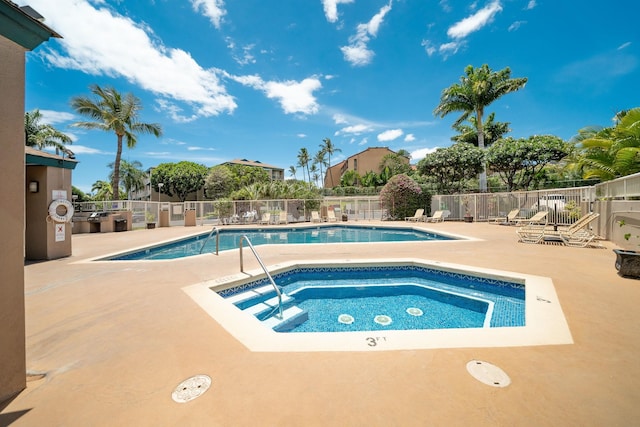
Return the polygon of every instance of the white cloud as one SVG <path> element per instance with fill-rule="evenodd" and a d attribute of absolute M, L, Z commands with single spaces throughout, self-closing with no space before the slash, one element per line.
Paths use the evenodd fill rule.
<path fill-rule="evenodd" d="M 420 45 L 424 47 L 427 54 L 431 57 L 437 50 L 429 40 L 423 40 Z"/>
<path fill-rule="evenodd" d="M 168 47 L 155 37 L 151 29 L 111 10 L 107 7 L 94 8 L 88 0 L 59 0 L 52 2 L 45 0 L 33 0 L 28 3 L 47 18 L 47 24 L 65 36 L 59 42 L 61 49 L 48 44 L 40 53 L 48 63 L 55 67 L 79 70 L 85 73 L 100 76 L 125 77 L 129 82 L 157 95 L 167 102 L 184 102 L 193 112 L 188 118 L 214 116 L 224 112 L 233 112 L 237 106 L 233 97 L 228 95 L 215 70 L 204 69 L 184 50 Z"/>
<path fill-rule="evenodd" d="M 414 151 L 410 153 L 412 162 L 416 162 L 419 161 L 427 155 L 436 151 L 438 147 L 434 147 L 436 148 L 422 148 Z"/>
<path fill-rule="evenodd" d="M 306 138 L 307 136 L 307 135 L 303 133 L 300 133 L 296 135 L 297 137 L 302 138 Z"/>
<path fill-rule="evenodd" d="M 326 18 L 328 22 L 335 22 L 338 20 L 338 16 L 337 5 L 340 4 L 345 4 L 352 3 L 354 0 L 322 0 L 322 2 Z"/>
<path fill-rule="evenodd" d="M 76 155 L 81 154 L 85 154 L 92 155 L 96 154 L 101 155 L 109 155 L 113 153 L 89 147 L 80 145 L 74 145 L 73 147 L 72 145 L 72 150 Z"/>
<path fill-rule="evenodd" d="M 412 134 L 407 134 L 404 139 L 405 142 L 410 142 L 415 141 L 415 136 Z"/>
<path fill-rule="evenodd" d="M 208 147 L 201 147 L 195 146 L 186 147 L 188 151 L 216 151 L 216 148 Z"/>
<path fill-rule="evenodd" d="M 41 113 L 41 123 L 46 124 L 54 125 L 60 123 L 68 122 L 74 120 L 75 120 L 75 116 L 71 113 L 65 112 L 61 112 L 49 110 L 42 110 L 42 109 L 38 111 Z"/>
<path fill-rule="evenodd" d="M 526 9 L 529 10 L 530 10 L 536 7 L 536 0 L 530 0 L 527 5 Z"/>
<path fill-rule="evenodd" d="M 381 133 L 377 135 L 377 140 L 381 142 L 385 142 L 392 141 L 402 136 L 405 133 L 400 129 L 394 129 L 392 130 L 388 130 Z"/>
<path fill-rule="evenodd" d="M 440 2 L 439 3 L 443 11 L 447 12 L 451 12 L 452 10 L 451 6 L 449 5 L 448 0 L 440 0 Z"/>
<path fill-rule="evenodd" d="M 367 144 L 368 142 L 368 137 L 367 139 L 366 137 L 362 139 L 358 144 L 358 146 L 362 146 Z"/>
<path fill-rule="evenodd" d="M 385 16 L 391 9 L 391 2 L 382 7 L 378 13 L 372 17 L 368 23 L 361 24 L 357 25 L 356 34 L 349 38 L 349 45 L 340 48 L 344 56 L 345 60 L 349 62 L 353 66 L 362 66 L 367 65 L 373 60 L 374 52 L 367 47 L 371 37 L 376 37 Z"/>
<path fill-rule="evenodd" d="M 621 50 L 626 48 L 632 44 L 631 42 L 626 42 L 624 43 L 617 48 L 617 50 Z"/>
<path fill-rule="evenodd" d="M 464 38 L 473 32 L 477 31 L 492 21 L 495 16 L 498 12 L 502 11 L 502 7 L 499 0 L 495 0 L 472 15 L 467 17 L 450 27 L 447 32 L 448 36 L 455 39 L 459 39 Z"/>
<path fill-rule="evenodd" d="M 282 82 L 272 81 L 263 81 L 260 77 L 255 75 L 243 76 L 233 76 L 225 73 L 226 76 L 242 84 L 264 92 L 267 97 L 271 99 L 277 99 L 285 113 L 290 114 L 298 113 L 307 114 L 314 114 L 318 112 L 319 106 L 313 92 L 321 88 L 322 84 L 318 78 L 314 77 L 307 78 L 299 82 L 291 80 Z"/>
<path fill-rule="evenodd" d="M 358 135 L 362 133 L 367 132 L 372 130 L 370 126 L 363 124 L 359 124 L 355 125 L 349 126 L 343 128 L 338 131 L 335 132 L 335 135 L 346 134 L 353 134 Z"/>
<path fill-rule="evenodd" d="M 518 30 L 521 26 L 527 23 L 527 21 L 515 21 L 508 27 L 508 31 L 510 32 Z"/>
<path fill-rule="evenodd" d="M 202 14 L 209 18 L 209 19 L 216 28 L 219 29 L 224 15 L 226 14 L 226 10 L 224 8 L 224 0 L 191 0 L 193 8 L 196 12 L 202 12 Z"/>
<path fill-rule="evenodd" d="M 445 58 L 452 54 L 453 54 L 457 53 L 459 49 L 465 45 L 465 41 L 455 41 L 453 42 L 445 43 L 439 46 L 438 52 L 444 56 L 445 56 Z"/>

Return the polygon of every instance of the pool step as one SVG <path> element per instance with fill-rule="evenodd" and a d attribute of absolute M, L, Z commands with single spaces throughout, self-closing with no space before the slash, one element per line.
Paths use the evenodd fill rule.
<path fill-rule="evenodd" d="M 294 328 L 298 325 L 308 320 L 308 312 L 296 306 L 293 306 L 283 310 L 283 318 L 281 319 L 274 315 L 261 322 L 266 326 L 278 332 L 285 332 Z"/>
<path fill-rule="evenodd" d="M 268 285 L 242 292 L 226 298 L 230 302 L 242 310 L 244 310 L 254 305 L 261 303 L 266 303 L 270 305 L 274 305 L 273 303 L 268 303 L 269 299 L 276 299 L 275 306 L 277 303 L 277 297 L 272 285 Z M 282 293 L 282 303 L 291 298 Z"/>

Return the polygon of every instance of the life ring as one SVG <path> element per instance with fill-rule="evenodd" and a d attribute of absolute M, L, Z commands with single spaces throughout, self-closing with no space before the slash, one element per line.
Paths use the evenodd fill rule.
<path fill-rule="evenodd" d="M 70 222 L 73 216 L 74 212 L 74 208 L 71 202 L 65 199 L 57 199 L 53 200 L 49 206 L 49 217 L 55 222 L 63 223 Z M 58 208 L 62 206 L 66 209 L 66 212 L 62 215 L 58 213 Z"/>

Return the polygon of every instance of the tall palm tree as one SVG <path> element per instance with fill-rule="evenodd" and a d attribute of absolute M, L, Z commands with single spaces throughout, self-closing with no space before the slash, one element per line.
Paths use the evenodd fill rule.
<path fill-rule="evenodd" d="M 293 176 L 294 179 L 298 179 L 296 177 L 297 170 L 295 166 L 293 165 L 292 164 L 289 168 L 289 172 L 291 176 Z"/>
<path fill-rule="evenodd" d="M 490 69 L 486 63 L 478 68 L 468 65 L 465 69 L 465 75 L 460 78 L 460 83 L 456 83 L 442 91 L 439 105 L 434 109 L 434 114 L 442 118 L 452 112 L 462 112 L 461 116 L 454 122 L 454 127 L 462 123 L 475 113 L 478 137 L 478 148 L 485 149 L 483 122 L 484 111 L 487 106 L 504 95 L 519 90 L 525 86 L 528 78 L 511 78 L 511 71 L 508 66 L 502 70 L 495 72 Z M 486 172 L 486 164 L 480 175 L 480 191 L 487 191 Z"/>
<path fill-rule="evenodd" d="M 323 167 L 327 166 L 326 154 L 325 150 L 324 150 L 321 145 L 321 149 L 316 153 L 313 160 L 313 164 L 319 166 L 319 175 L 324 178 L 323 171 Z M 315 180 L 316 182 L 317 184 L 317 180 Z M 323 184 L 322 187 L 324 186 Z"/>
<path fill-rule="evenodd" d="M 305 169 L 307 170 L 308 177 L 309 179 L 308 181 L 310 184 L 311 180 L 309 172 L 309 165 L 310 157 L 307 149 L 303 147 L 300 150 L 297 157 L 298 159 L 298 166 L 302 167 L 303 169 L 303 178 Z"/>
<path fill-rule="evenodd" d="M 323 144 L 321 145 L 321 149 L 327 154 L 328 158 L 327 170 L 331 168 L 331 155 L 337 152 L 341 152 L 341 149 L 337 148 L 328 137 L 327 137 L 323 139 Z M 330 173 L 331 183 L 332 188 L 334 185 L 333 179 L 333 175 L 331 174 Z"/>
<path fill-rule="evenodd" d="M 59 150 L 68 154 L 72 152 L 66 148 L 64 144 L 71 144 L 72 140 L 69 136 L 56 129 L 50 125 L 41 123 L 42 115 L 38 109 L 25 113 L 24 121 L 25 133 L 25 145 L 41 150 L 46 147 L 52 147 L 56 149 L 56 154 Z"/>
<path fill-rule="evenodd" d="M 111 181 L 112 188 L 118 188 L 120 180 L 120 168 L 123 143 L 123 138 L 129 148 L 134 148 L 137 142 L 137 134 L 151 134 L 157 137 L 161 136 L 162 130 L 160 124 L 151 124 L 139 122 L 139 113 L 142 108 L 140 99 L 130 93 L 122 95 L 113 87 L 102 88 L 97 85 L 91 85 L 90 89 L 95 98 L 80 96 L 72 98 L 71 105 L 80 115 L 88 117 L 91 121 L 74 122 L 73 126 L 88 129 L 96 129 L 115 133 L 117 137 L 117 147 L 116 156 L 113 166 L 113 173 Z M 114 195 L 114 200 L 119 200 L 119 195 L 117 191 Z"/>

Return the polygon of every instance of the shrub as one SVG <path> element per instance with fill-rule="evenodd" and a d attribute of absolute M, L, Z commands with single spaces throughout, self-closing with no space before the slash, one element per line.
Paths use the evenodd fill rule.
<path fill-rule="evenodd" d="M 387 210 L 388 218 L 393 220 L 402 219 L 409 216 L 413 216 L 416 209 L 425 207 L 424 199 L 422 195 L 421 187 L 411 178 L 404 174 L 400 174 L 392 177 L 383 188 L 380 193 L 380 201 L 383 209 Z"/>

